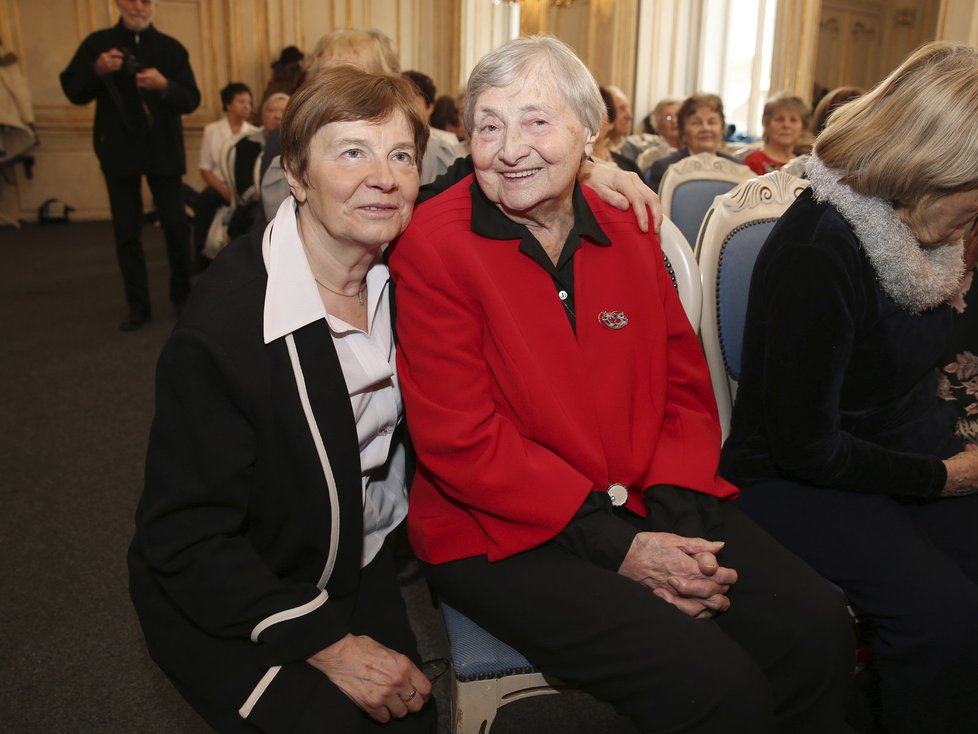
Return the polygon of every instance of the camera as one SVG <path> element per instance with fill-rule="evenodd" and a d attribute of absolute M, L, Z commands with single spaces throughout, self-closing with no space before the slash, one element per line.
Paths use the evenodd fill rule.
<path fill-rule="evenodd" d="M 122 49 L 123 61 L 123 68 L 126 73 L 134 75 L 145 68 L 145 66 L 130 50 L 126 48 Z"/>

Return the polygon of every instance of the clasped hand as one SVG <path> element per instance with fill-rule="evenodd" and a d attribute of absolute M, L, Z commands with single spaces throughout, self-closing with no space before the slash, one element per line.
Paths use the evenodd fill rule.
<path fill-rule="evenodd" d="M 710 541 L 700 538 L 688 538 L 669 533 L 641 532 L 636 535 L 618 572 L 648 587 L 656 596 L 672 604 L 686 614 L 695 618 L 708 618 L 729 608 L 730 604 L 727 594 L 738 578 L 735 570 L 721 566 L 716 557 L 725 544 L 720 541 Z"/>
<path fill-rule="evenodd" d="M 408 657 L 384 646 L 369 637 L 348 635 L 308 659 L 308 663 L 322 672 L 361 709 L 377 721 L 384 723 L 393 717 L 400 718 L 421 709 L 431 695 L 431 685 L 427 678 Z"/>

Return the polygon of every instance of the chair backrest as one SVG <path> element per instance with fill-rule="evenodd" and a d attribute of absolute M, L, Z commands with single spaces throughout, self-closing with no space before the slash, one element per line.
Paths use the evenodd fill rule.
<path fill-rule="evenodd" d="M 807 163 L 811 158 L 811 154 L 803 154 L 789 160 L 780 170 L 802 179 L 805 175 L 805 170 Z"/>
<path fill-rule="evenodd" d="M 719 412 L 723 440 L 728 436 L 732 409 L 741 372 L 742 344 L 750 282 L 754 264 L 760 249 L 777 220 L 809 182 L 779 170 L 741 183 L 725 195 L 717 197 L 706 216 L 698 239 L 699 261 L 703 287 L 703 302 L 700 336 L 707 359 Z"/>
<path fill-rule="evenodd" d="M 663 218 L 660 234 L 660 240 L 665 264 L 693 330 L 698 334 L 702 309 L 702 284 L 699 270 L 691 247 L 675 224 L 667 218 Z"/>
<path fill-rule="evenodd" d="M 659 189 L 659 194 L 664 215 L 674 221 L 688 242 L 695 243 L 705 214 L 715 197 L 726 193 L 735 185 L 755 175 L 748 167 L 709 153 L 702 153 L 689 156 L 671 165 L 664 174 Z"/>

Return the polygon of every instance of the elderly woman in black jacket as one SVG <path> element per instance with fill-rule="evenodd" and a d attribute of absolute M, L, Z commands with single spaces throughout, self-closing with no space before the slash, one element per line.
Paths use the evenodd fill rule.
<path fill-rule="evenodd" d="M 958 292 L 964 271 L 961 237 L 978 212 L 978 139 L 972 122 L 978 118 L 978 51 L 968 46 L 934 42 L 921 48 L 867 95 L 837 110 L 818 140 L 807 172 L 812 183 L 780 220 L 759 255 L 753 274 L 744 339 L 743 367 L 730 436 L 724 448 L 720 472 L 743 488 L 741 506 L 779 539 L 841 588 L 877 626 L 874 650 L 880 678 L 884 725 L 891 734 L 961 733 L 975 731 L 974 693 L 978 680 L 978 451 L 965 451 L 954 431 L 954 410 L 937 396 L 938 367 L 945 364 L 953 316 L 947 301 Z"/>
<path fill-rule="evenodd" d="M 396 378 L 389 277 L 380 252 L 408 225 L 419 189 L 419 166 L 429 134 L 408 81 L 342 66 L 319 75 L 293 95 L 282 126 L 283 160 L 291 192 L 266 230 L 227 246 L 201 281 L 162 353 L 157 370 L 156 408 L 147 453 L 146 479 L 129 556 L 130 588 L 151 655 L 190 704 L 219 732 L 367 732 L 383 721 L 391 732 L 432 732 L 436 723 L 430 693 L 395 578 L 388 537 L 407 511 L 401 401 Z"/>

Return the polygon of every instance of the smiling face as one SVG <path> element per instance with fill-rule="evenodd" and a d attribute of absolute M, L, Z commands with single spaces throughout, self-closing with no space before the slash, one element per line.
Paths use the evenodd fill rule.
<path fill-rule="evenodd" d="M 700 106 L 684 121 L 683 134 L 683 140 L 691 154 L 705 153 L 715 153 L 721 145 L 723 137 L 723 118 L 719 113 L 708 107 Z"/>
<path fill-rule="evenodd" d="M 156 0 L 116 0 L 122 22 L 127 29 L 134 32 L 140 32 L 146 30 L 152 22 L 156 4 Z"/>
<path fill-rule="evenodd" d="M 941 196 L 913 206 L 896 209 L 898 214 L 924 248 L 932 248 L 955 243 L 963 237 L 968 226 L 978 215 L 978 189 Z"/>
<path fill-rule="evenodd" d="M 536 71 L 525 78 L 504 87 L 490 87 L 479 96 L 474 105 L 471 150 L 477 180 L 484 194 L 512 219 L 525 223 L 546 223 L 554 216 L 568 213 L 571 203 L 571 194 L 583 158 L 590 152 L 596 135 L 586 128 L 554 85 L 541 78 L 550 76 Z"/>
<path fill-rule="evenodd" d="M 304 244 L 309 247 L 319 244 L 361 247 L 374 250 L 396 238 L 408 226 L 419 187 L 419 175 L 413 131 L 404 114 L 398 112 L 389 120 L 377 123 L 365 121 L 335 122 L 325 125 L 311 139 L 305 184 L 287 172 L 287 180 L 299 205 L 299 224 Z"/>
<path fill-rule="evenodd" d="M 798 113 L 788 108 L 782 108 L 775 111 L 769 120 L 764 124 L 764 133 L 765 139 L 774 144 L 786 148 L 793 147 L 801 136 L 804 128 L 804 122 Z"/>

